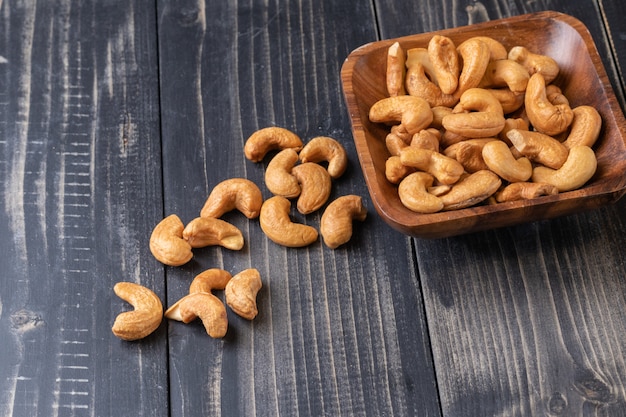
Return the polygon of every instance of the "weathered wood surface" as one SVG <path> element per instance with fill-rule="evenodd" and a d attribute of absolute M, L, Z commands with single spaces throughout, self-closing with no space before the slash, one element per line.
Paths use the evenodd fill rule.
<path fill-rule="evenodd" d="M 442 240 L 410 239 L 389 229 L 372 210 L 349 244 L 333 251 L 319 242 L 307 248 L 285 249 L 267 240 L 256 221 L 233 212 L 225 217 L 242 230 L 247 241 L 242 251 L 208 248 L 196 251 L 194 260 L 181 268 L 162 267 L 150 254 L 147 243 L 153 225 L 173 212 L 186 222 L 197 216 L 211 188 L 225 178 L 247 177 L 262 187 L 266 161 L 255 164 L 243 158 L 243 142 L 253 131 L 271 124 L 289 128 L 306 140 L 324 134 L 340 139 L 350 153 L 350 170 L 334 184 L 333 195 L 358 194 L 369 200 L 356 157 L 339 79 L 341 64 L 350 51 L 366 42 L 551 8 L 574 15 L 588 25 L 623 104 L 623 79 L 613 59 L 624 68 L 624 27 L 618 15 L 621 5 L 588 1 L 500 2 L 453 2 L 281 1 L 272 3 L 198 0 L 33 2 L 0 0 L 0 184 L 0 329 L 0 416 L 251 415 L 407 415 L 430 416 L 625 415 L 625 285 L 626 202 L 575 216 Z M 116 314 L 130 307 L 111 292 L 115 281 L 130 280 L 152 288 L 168 307 L 185 293 L 194 275 L 213 266 L 235 273 L 252 266 L 260 270 L 265 285 L 259 294 L 259 316 L 251 323 L 229 312 L 229 332 L 223 340 L 209 339 L 200 323 L 164 322 L 155 334 L 139 342 L 122 342 L 109 331 Z M 294 218 L 312 225 L 319 224 L 320 213 Z"/>

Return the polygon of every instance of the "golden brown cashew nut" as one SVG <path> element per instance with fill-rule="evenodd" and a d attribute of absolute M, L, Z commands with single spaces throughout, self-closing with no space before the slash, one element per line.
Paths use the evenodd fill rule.
<path fill-rule="evenodd" d="M 196 275 L 192 281 L 189 288 L 189 294 L 201 292 L 211 293 L 214 290 L 223 290 L 226 286 L 226 285 L 232 277 L 228 271 L 217 268 L 210 268 Z"/>
<path fill-rule="evenodd" d="M 480 138 L 476 139 L 470 139 L 459 142 L 450 146 L 444 150 L 444 155 L 457 160 L 465 169 L 468 173 L 472 173 L 481 170 L 489 169 L 484 160 L 482 155 L 482 151 L 486 143 L 496 140 L 496 138 Z"/>
<path fill-rule="evenodd" d="M 407 68 L 406 79 L 406 89 L 409 95 L 413 97 L 418 97 L 426 100 L 430 107 L 445 106 L 452 107 L 458 101 L 458 97 L 452 94 L 445 94 L 437 84 L 433 80 L 428 77 L 424 66 L 420 62 L 416 62 Z"/>
<path fill-rule="evenodd" d="M 515 182 L 526 181 L 531 177 L 533 168 L 530 160 L 524 157 L 517 159 L 513 156 L 507 144 L 501 141 L 497 140 L 488 143 L 483 147 L 482 152 L 483 159 L 489 169 L 508 182 Z"/>
<path fill-rule="evenodd" d="M 386 83 L 389 96 L 405 95 L 406 91 L 404 86 L 406 69 L 405 65 L 406 61 L 406 53 L 398 42 L 394 42 L 388 49 L 386 72 Z"/>
<path fill-rule="evenodd" d="M 553 136 L 563 132 L 569 127 L 573 119 L 573 112 L 568 104 L 560 104 L 554 105 L 548 99 L 546 93 L 546 84 L 544 78 L 539 72 L 531 76 L 528 82 L 525 98 L 525 109 L 531 125 L 538 131 L 547 135 Z"/>
<path fill-rule="evenodd" d="M 258 186 L 253 182 L 244 178 L 231 178 L 218 183 L 213 189 L 209 195 L 201 211 L 200 216 L 218 218 L 227 212 L 237 209 L 249 219 L 258 218 L 263 199 L 262 194 Z"/>
<path fill-rule="evenodd" d="M 462 62 L 461 72 L 459 76 L 458 88 L 454 95 L 459 96 L 467 90 L 478 86 L 484 75 L 490 60 L 490 50 L 488 44 L 479 38 L 475 37 L 462 42 L 457 48 L 459 54 Z"/>
<path fill-rule="evenodd" d="M 399 155 L 392 155 L 386 160 L 385 169 L 385 175 L 388 181 L 394 184 L 398 184 L 404 178 L 411 173 L 416 171 L 416 169 L 402 164 L 401 159 Z"/>
<path fill-rule="evenodd" d="M 348 162 L 347 154 L 340 142 L 330 137 L 323 136 L 319 136 L 310 140 L 299 153 L 300 160 L 304 163 L 309 162 L 319 163 L 324 161 L 328 163 L 327 170 L 331 177 L 335 179 L 339 178 L 344 173 L 347 168 Z"/>
<path fill-rule="evenodd" d="M 508 58 L 519 63 L 526 68 L 530 75 L 537 73 L 541 73 L 544 77 L 547 85 L 556 78 L 559 72 L 559 67 L 556 61 L 552 58 L 548 56 L 530 52 L 526 47 L 520 46 L 515 46 L 508 51 Z"/>
<path fill-rule="evenodd" d="M 367 211 L 362 202 L 362 197 L 355 195 L 344 195 L 332 201 L 325 209 L 320 222 L 320 232 L 325 243 L 329 248 L 334 249 L 348 242 L 352 236 L 353 232 L 353 220 L 364 221 L 367 215 Z"/>
<path fill-rule="evenodd" d="M 405 64 L 406 68 L 407 69 L 417 64 L 421 64 L 427 77 L 436 85 L 438 86 L 438 81 L 436 77 L 436 72 L 432 63 L 430 60 L 427 48 L 412 48 L 406 51 L 407 56 Z M 405 80 L 406 78 L 406 72 L 405 74 Z"/>
<path fill-rule="evenodd" d="M 448 193 L 444 194 L 439 197 L 442 201 L 444 205 L 443 210 L 452 210 L 466 208 L 477 204 L 485 200 L 494 194 L 498 190 L 502 183 L 501 179 L 494 173 L 488 170 L 482 170 L 471 174 L 461 179 L 458 183 L 454 184 Z"/>
<path fill-rule="evenodd" d="M 531 131 L 512 129 L 507 134 L 507 136 L 515 148 L 522 155 L 527 157 L 532 161 L 554 169 L 558 169 L 564 164 L 568 157 L 568 149 L 561 143 L 550 136 L 535 131 Z"/>
<path fill-rule="evenodd" d="M 432 186 L 434 177 L 426 172 L 415 172 L 405 177 L 399 184 L 398 189 L 398 194 L 402 204 L 407 208 L 415 212 L 425 214 L 439 212 L 443 207 L 443 203 L 440 198 L 428 192 L 428 188 Z"/>
<path fill-rule="evenodd" d="M 330 195 L 332 187 L 332 181 L 330 175 L 326 169 L 317 163 L 309 162 L 305 162 L 293 168 L 292 172 L 300 184 L 302 191 L 297 201 L 297 208 L 300 213 L 305 214 L 309 214 L 321 208 L 326 202 Z"/>
<path fill-rule="evenodd" d="M 583 186 L 587 181 L 593 177 L 597 168 L 597 160 L 594 152 L 590 147 L 583 145 L 579 145 L 572 147 L 569 151 L 569 155 L 562 167 L 557 170 L 541 166 L 534 167 L 532 181 L 537 182 L 550 184 L 558 188 L 559 192 L 564 192 L 574 190 Z"/>
<path fill-rule="evenodd" d="M 602 119 L 600 114 L 595 108 L 585 105 L 574 107 L 573 111 L 574 117 L 571 125 L 569 134 L 563 144 L 566 148 L 570 149 L 574 146 L 581 145 L 592 147 L 598 138 L 602 127 Z"/>
<path fill-rule="evenodd" d="M 512 91 L 516 93 L 522 93 L 526 90 L 529 77 L 528 71 L 520 64 L 512 60 L 506 59 L 503 60 L 491 61 L 488 65 L 484 75 L 478 87 L 487 88 L 492 88 L 507 87 Z"/>
<path fill-rule="evenodd" d="M 439 86 L 443 94 L 452 94 L 457 89 L 460 70 L 460 66 L 458 60 L 458 55 L 454 42 L 448 37 L 440 35 L 435 35 L 430 39 L 427 50 L 429 58 L 433 66 Z"/>
<path fill-rule="evenodd" d="M 299 136 L 287 129 L 280 127 L 267 127 L 256 131 L 248 138 L 244 146 L 244 153 L 246 158 L 254 162 L 258 162 L 262 161 L 267 153 L 272 150 L 281 150 L 289 148 L 293 149 L 297 152 L 301 149 L 303 145 Z"/>
<path fill-rule="evenodd" d="M 292 222 L 289 215 L 291 204 L 289 200 L 281 196 L 275 196 L 266 200 L 263 204 L 259 218 L 261 228 L 269 239 L 278 244 L 289 247 L 301 247 L 309 245 L 317 240 L 318 234 L 316 229 L 308 225 Z"/>
<path fill-rule="evenodd" d="M 508 118 L 505 120 L 505 124 L 502 130 L 498 135 L 497 138 L 503 141 L 508 144 L 506 145 L 512 146 L 512 144 L 508 137 L 506 136 L 509 131 L 513 129 L 523 130 L 525 131 L 529 130 L 529 125 L 526 119 L 520 118 Z"/>
<path fill-rule="evenodd" d="M 481 41 L 487 45 L 490 52 L 489 61 L 493 61 L 498 60 L 507 59 L 508 55 L 507 49 L 505 48 L 503 44 L 491 37 L 487 36 L 476 36 L 469 39 L 477 40 Z"/>
<path fill-rule="evenodd" d="M 497 202 L 515 201 L 525 199 L 532 199 L 544 196 L 558 194 L 558 188 L 552 185 L 543 183 L 527 182 L 518 182 L 514 183 L 511 183 L 495 193 L 494 197 Z"/>
<path fill-rule="evenodd" d="M 411 141 L 410 146 L 416 147 L 424 149 L 428 149 L 439 153 L 439 141 L 441 137 L 441 133 L 437 129 L 429 128 L 421 131 L 413 135 Z"/>
<path fill-rule="evenodd" d="M 464 111 L 470 111 L 469 113 L 463 112 L 456 113 L 454 112 L 444 117 L 442 122 L 445 129 L 451 133 L 471 138 L 492 137 L 498 134 L 504 126 L 505 120 L 501 104 L 489 91 L 479 88 L 471 88 L 464 92 L 460 99 L 459 106 Z"/>
<path fill-rule="evenodd" d="M 165 265 L 178 266 L 185 264 L 192 259 L 192 247 L 183 237 L 184 225 L 181 220 L 177 215 L 173 214 L 165 218 L 155 226 L 152 232 L 149 242 L 149 247 L 151 252 L 155 258 Z"/>
<path fill-rule="evenodd" d="M 404 140 L 401 136 L 398 135 L 392 131 L 385 137 L 385 145 L 390 155 L 399 155 L 401 150 L 409 145 Z"/>
<path fill-rule="evenodd" d="M 234 276 L 227 284 L 225 288 L 225 292 L 226 302 L 231 309 L 239 316 L 249 320 L 254 319 L 258 313 L 256 297 L 259 291 L 262 287 L 262 283 L 260 274 L 258 270 L 254 268 L 250 268 L 240 272 Z"/>
<path fill-rule="evenodd" d="M 385 123 L 400 122 L 398 129 L 399 133 L 407 133 L 411 135 L 429 126 L 432 121 L 433 115 L 429 105 L 427 101 L 419 97 L 406 95 L 402 96 L 383 98 L 377 102 L 370 108 L 369 117 L 372 122 L 379 123 Z"/>
<path fill-rule="evenodd" d="M 504 114 L 509 114 L 514 112 L 520 109 L 524 104 L 524 99 L 525 95 L 522 93 L 516 93 L 507 88 L 495 88 L 491 89 L 485 89 L 489 92 L 500 102 Z"/>
<path fill-rule="evenodd" d="M 228 323 L 226 309 L 221 300 L 214 295 L 208 292 L 196 292 L 187 295 L 181 299 L 165 312 L 165 317 L 185 323 L 189 323 L 198 318 L 200 318 L 209 336 L 216 338 L 224 337 L 227 331 Z"/>
<path fill-rule="evenodd" d="M 235 226 L 223 220 L 215 218 L 208 218 L 198 217 L 189 222 L 182 233 L 182 237 L 190 244 L 192 248 L 199 248 L 209 246 L 218 245 L 231 250 L 241 250 L 244 244 L 244 239 L 240 230 Z"/>
<path fill-rule="evenodd" d="M 440 153 L 425 149 L 407 147 L 401 151 L 400 156 L 402 164 L 428 173 L 434 176 L 441 184 L 452 184 L 458 181 L 464 171 L 463 167 L 459 162 Z"/>
<path fill-rule="evenodd" d="M 296 177 L 292 174 L 292 170 L 298 161 L 299 157 L 297 152 L 292 149 L 284 149 L 276 154 L 270 161 L 267 166 L 264 178 L 266 186 L 271 193 L 275 195 L 280 195 L 289 198 L 294 198 L 300 195 L 301 188 Z"/>
<path fill-rule="evenodd" d="M 116 295 L 133 306 L 134 310 L 121 313 L 117 316 L 112 327 L 112 331 L 114 335 L 124 340 L 131 341 L 143 338 L 155 331 L 159 326 L 162 320 L 163 314 L 163 310 L 161 302 L 158 296 L 151 290 L 141 285 L 129 282 L 117 282 L 113 288 Z"/>

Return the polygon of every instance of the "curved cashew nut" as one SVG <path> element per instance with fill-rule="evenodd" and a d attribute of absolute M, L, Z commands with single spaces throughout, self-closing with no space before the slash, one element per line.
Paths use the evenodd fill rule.
<path fill-rule="evenodd" d="M 298 161 L 299 157 L 296 151 L 289 148 L 278 152 L 268 163 L 264 177 L 266 188 L 275 195 L 280 195 L 289 198 L 294 198 L 301 194 L 301 188 L 296 177 L 292 174 L 292 170 Z"/>
<path fill-rule="evenodd" d="M 431 123 L 431 128 L 440 129 L 443 127 L 442 123 L 443 117 L 453 112 L 452 108 L 445 106 L 436 106 L 431 108 L 433 115 L 433 120 Z"/>
<path fill-rule="evenodd" d="M 347 154 L 343 146 L 336 140 L 332 138 L 324 136 L 319 136 L 310 140 L 299 153 L 300 160 L 304 163 L 309 162 L 319 163 L 324 161 L 328 162 L 327 170 L 331 177 L 335 179 L 341 177 L 347 168 L 348 162 Z"/>
<path fill-rule="evenodd" d="M 269 239 L 278 244 L 289 247 L 301 247 L 306 246 L 316 241 L 318 236 L 317 230 L 311 226 L 292 222 L 289 216 L 291 205 L 289 200 L 281 196 L 275 196 L 266 200 L 263 204 L 259 218 L 261 228 Z"/>
<path fill-rule="evenodd" d="M 227 331 L 228 323 L 226 309 L 221 300 L 214 295 L 208 292 L 196 292 L 187 295 L 181 299 L 166 311 L 165 316 L 166 318 L 189 323 L 198 318 L 200 318 L 209 336 L 216 338 L 224 337 Z"/>
<path fill-rule="evenodd" d="M 444 155 L 457 160 L 464 167 L 467 172 L 472 173 L 481 170 L 489 169 L 484 160 L 482 155 L 482 151 L 486 143 L 496 140 L 496 138 L 478 138 L 465 140 L 452 145 L 445 149 Z"/>
<path fill-rule="evenodd" d="M 419 97 L 427 101 L 430 107 L 443 106 L 452 107 L 458 101 L 458 97 L 452 94 L 445 94 L 437 84 L 427 76 L 427 75 L 424 65 L 419 62 L 416 62 L 407 68 L 406 79 L 406 89 L 410 96 L 415 97 Z"/>
<path fill-rule="evenodd" d="M 505 120 L 505 124 L 502 130 L 497 137 L 508 145 L 512 146 L 511 142 L 507 136 L 507 134 L 510 130 L 515 129 L 527 131 L 529 128 L 528 122 L 522 118 L 508 118 Z"/>
<path fill-rule="evenodd" d="M 517 151 L 522 155 L 527 157 L 532 161 L 554 169 L 558 169 L 564 164 L 568 157 L 568 149 L 561 143 L 550 136 L 534 131 L 512 129 L 507 134 L 507 136 Z"/>
<path fill-rule="evenodd" d="M 385 145 L 390 155 L 399 155 L 401 150 L 409 145 L 404 140 L 401 136 L 397 135 L 393 130 L 388 134 L 386 135 L 385 140 Z"/>
<path fill-rule="evenodd" d="M 528 82 L 525 99 L 525 109 L 531 125 L 538 131 L 545 134 L 553 136 L 563 132 L 569 127 L 573 119 L 573 112 L 568 104 L 560 104 L 554 105 L 548 99 L 546 93 L 546 84 L 544 78 L 539 72 L 531 76 Z"/>
<path fill-rule="evenodd" d="M 560 88 L 554 84 L 546 84 L 546 96 L 549 102 L 553 104 L 553 105 L 564 104 L 569 106 L 569 101 Z"/>
<path fill-rule="evenodd" d="M 267 127 L 256 131 L 248 138 L 244 146 L 244 153 L 246 158 L 254 162 L 258 162 L 262 161 L 267 153 L 272 150 L 282 150 L 288 148 L 294 149 L 297 153 L 302 147 L 302 142 L 299 136 L 287 129 L 280 127 Z"/>
<path fill-rule="evenodd" d="M 432 63 L 439 86 L 443 94 L 452 94 L 457 88 L 459 79 L 460 67 L 458 59 L 458 54 L 454 42 L 448 37 L 440 35 L 435 35 L 430 39 L 427 50 L 429 58 Z"/>
<path fill-rule="evenodd" d="M 458 84 L 458 88 L 455 95 L 459 96 L 467 90 L 478 86 L 484 76 L 486 70 L 489 62 L 491 53 L 488 44 L 480 38 L 474 37 L 463 42 L 456 48 L 462 60 L 462 66 Z"/>
<path fill-rule="evenodd" d="M 397 41 L 395 42 L 388 48 L 386 72 L 386 83 L 389 96 L 405 95 L 406 93 L 404 84 L 406 68 L 405 66 L 406 60 L 406 53 Z"/>
<path fill-rule="evenodd" d="M 460 99 L 459 105 L 462 110 L 475 110 L 468 113 L 462 112 L 449 114 L 444 117 L 442 121 L 444 128 L 454 134 L 460 135 L 473 138 L 492 137 L 496 135 L 503 129 L 505 122 L 504 114 L 499 100 L 486 90 L 479 88 L 472 88 L 464 92 Z"/>
<path fill-rule="evenodd" d="M 443 210 L 454 210 L 469 207 L 477 204 L 485 200 L 494 194 L 498 190 L 502 183 L 501 179 L 494 173 L 488 170 L 482 170 L 471 174 L 461 179 L 458 183 L 454 184 L 448 193 L 444 194 L 439 197 L 444 205 Z"/>
<path fill-rule="evenodd" d="M 399 184 L 405 177 L 411 173 L 416 171 L 416 169 L 402 164 L 401 159 L 399 155 L 393 155 L 386 159 L 385 168 L 385 175 L 388 181 L 394 184 Z"/>
<path fill-rule="evenodd" d="M 151 252 L 155 258 L 165 265 L 176 266 L 182 265 L 190 261 L 193 255 L 191 246 L 183 237 L 184 225 L 178 215 L 172 214 L 162 220 L 156 226 L 153 230 L 149 242 L 149 247 Z"/>
<path fill-rule="evenodd" d="M 235 226 L 225 221 L 216 218 L 198 217 L 189 222 L 182 232 L 182 237 L 190 244 L 192 248 L 199 248 L 208 246 L 217 245 L 233 250 L 241 250 L 244 244 L 244 239 L 240 230 Z"/>
<path fill-rule="evenodd" d="M 495 193 L 494 197 L 497 202 L 515 201 L 523 199 L 533 199 L 541 196 L 554 195 L 558 194 L 558 188 L 550 184 L 530 182 L 518 182 L 514 183 L 511 183 Z"/>
<path fill-rule="evenodd" d="M 211 268 L 202 272 L 195 276 L 189 288 L 189 293 L 205 292 L 210 293 L 214 290 L 221 290 L 225 289 L 226 285 L 232 277 L 228 271 L 217 268 Z"/>
<path fill-rule="evenodd" d="M 594 175 L 597 168 L 597 160 L 594 152 L 590 147 L 583 145 L 578 145 L 572 147 L 569 151 L 569 155 L 562 167 L 556 170 L 541 166 L 534 167 L 532 178 L 532 182 L 537 182 L 551 184 L 558 188 L 559 192 L 564 192 L 574 190 L 580 188 Z"/>
<path fill-rule="evenodd" d="M 425 129 L 413 135 L 411 141 L 410 146 L 424 149 L 428 149 L 439 153 L 439 142 L 441 137 L 441 133 L 437 129 L 429 128 L 430 129 Z"/>
<path fill-rule="evenodd" d="M 407 147 L 401 151 L 400 156 L 402 164 L 428 173 L 435 177 L 441 184 L 452 184 L 458 181 L 464 171 L 463 167 L 459 162 L 440 153 L 425 149 Z"/>
<path fill-rule="evenodd" d="M 309 214 L 321 208 L 326 202 L 330 195 L 332 187 L 332 181 L 330 175 L 326 169 L 317 163 L 309 162 L 305 162 L 293 168 L 292 172 L 301 186 L 302 191 L 297 201 L 297 208 L 300 213 L 305 214 Z"/>
<path fill-rule="evenodd" d="M 491 37 L 485 36 L 475 36 L 467 40 L 476 40 L 481 41 L 487 45 L 490 52 L 489 61 L 494 61 L 498 60 L 507 59 L 508 55 L 507 49 L 503 44 Z"/>
<path fill-rule="evenodd" d="M 519 63 L 526 68 L 530 75 L 537 73 L 541 73 L 544 77 L 547 85 L 556 78 L 559 72 L 559 67 L 556 61 L 551 57 L 544 55 L 532 53 L 526 48 L 522 46 L 515 46 L 508 51 L 508 59 L 515 61 Z"/>
<path fill-rule="evenodd" d="M 574 115 L 569 134 L 566 140 L 562 143 L 566 148 L 570 149 L 574 146 L 579 145 L 583 145 L 593 147 L 600 133 L 602 126 L 602 119 L 600 113 L 593 107 L 584 105 L 576 107 L 572 110 Z"/>
<path fill-rule="evenodd" d="M 489 92 L 500 102 L 504 114 L 509 114 L 514 112 L 520 109 L 524 104 L 524 99 L 525 95 L 522 93 L 516 93 L 507 88 L 495 88 L 491 89 L 485 89 Z"/>
<path fill-rule="evenodd" d="M 530 160 L 524 157 L 517 159 L 513 156 L 507 144 L 499 140 L 495 140 L 486 144 L 483 148 L 482 153 L 483 159 L 489 169 L 508 182 L 515 182 L 526 181 L 531 177 L 533 168 Z"/>
<path fill-rule="evenodd" d="M 438 81 L 436 77 L 436 72 L 432 62 L 431 63 L 427 48 L 412 48 L 406 51 L 407 56 L 405 64 L 406 68 L 407 69 L 417 64 L 421 64 L 427 77 L 436 85 L 438 86 Z M 406 71 L 405 73 L 405 80 L 406 78 Z"/>
<path fill-rule="evenodd" d="M 443 209 L 443 203 L 440 198 L 428 192 L 428 188 L 432 186 L 434 177 L 426 172 L 415 172 L 405 177 L 399 184 L 398 189 L 399 197 L 403 205 L 409 209 L 415 212 L 424 214 L 437 212 Z"/>
<path fill-rule="evenodd" d="M 523 93 L 526 89 L 530 77 L 528 71 L 520 64 L 515 61 L 508 59 L 506 59 L 489 62 L 482 80 L 478 86 L 484 88 L 503 87 L 507 87 L 512 91 L 516 93 Z"/>
<path fill-rule="evenodd" d="M 353 220 L 364 221 L 367 216 L 367 211 L 362 202 L 362 197 L 355 195 L 344 195 L 332 201 L 325 210 L 321 218 L 320 225 L 320 232 L 325 243 L 329 248 L 334 249 L 348 242 L 352 236 L 353 232 Z"/>
<path fill-rule="evenodd" d="M 407 95 L 401 96 L 384 98 L 375 103 L 370 109 L 369 113 L 369 117 L 372 122 L 388 123 L 393 122 L 400 122 L 398 129 L 399 133 L 407 133 L 411 135 L 429 126 L 433 119 L 433 115 L 428 102 L 422 98 L 414 96 Z"/>
<path fill-rule="evenodd" d="M 253 182 L 244 178 L 231 178 L 218 183 L 213 189 L 209 195 L 201 211 L 200 216 L 205 217 L 219 218 L 225 213 L 230 211 L 236 209 L 243 213 L 247 218 L 252 219 L 258 217 L 263 200 L 262 194 L 258 186 Z"/>
<path fill-rule="evenodd" d="M 262 287 L 262 283 L 259 271 L 253 268 L 249 268 L 237 274 L 226 284 L 225 291 L 226 303 L 235 313 L 244 318 L 250 320 L 254 319 L 258 313 L 256 298 L 259 291 Z"/>
<path fill-rule="evenodd" d="M 141 285 L 129 282 L 117 282 L 113 288 L 116 295 L 133 306 L 135 310 L 122 313 L 117 316 L 112 327 L 112 331 L 114 335 L 124 340 L 132 341 L 146 337 L 157 329 L 162 321 L 163 313 L 163 308 L 159 297 L 151 290 Z"/>

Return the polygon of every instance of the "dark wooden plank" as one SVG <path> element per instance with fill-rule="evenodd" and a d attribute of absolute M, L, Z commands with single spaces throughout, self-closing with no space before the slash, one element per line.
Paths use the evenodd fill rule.
<path fill-rule="evenodd" d="M 447 416 L 470 416 L 585 415 L 626 416 L 625 380 L 624 302 L 626 267 L 623 260 L 626 226 L 626 203 L 622 199 L 618 204 L 588 213 L 499 230 L 440 240 L 415 240 L 416 254 L 427 314 L 443 414 Z M 425 3 L 377 4 L 383 37 L 392 37 L 546 9 L 561 11 L 581 19 L 590 30 L 605 61 L 614 86 L 620 87 L 597 4 L 589 2 L 568 2 L 549 1 L 524 3 L 474 2 L 467 6 L 451 1 L 437 8 Z"/>
<path fill-rule="evenodd" d="M 51 2 L 0 1 L 0 200 L 0 253 L 0 416 L 168 415 L 166 327 L 139 344 L 119 341 L 110 331 L 115 315 L 130 308 L 112 293 L 113 283 L 124 280 L 142 283 L 164 297 L 164 269 L 151 256 L 146 243 L 153 223 L 162 217 L 155 19 L 155 8 L 144 2 L 111 1 Z"/>
<path fill-rule="evenodd" d="M 189 265 L 167 269 L 168 305 L 185 295 L 193 275 L 215 266 L 236 273 L 251 266 L 260 270 L 264 285 L 258 296 L 259 315 L 252 323 L 237 317 L 228 309 L 229 329 L 225 339 L 211 340 L 198 322 L 188 325 L 172 321 L 169 326 L 172 415 L 338 415 L 439 415 L 439 407 L 410 239 L 389 231 L 368 205 L 371 213 L 363 224 L 356 224 L 353 239 L 347 246 L 332 251 L 319 241 L 307 248 L 286 249 L 266 239 L 256 220 L 248 220 L 237 212 L 224 216 L 243 231 L 246 243 L 242 251 L 234 252 L 216 248 L 198 249 Z M 291 129 L 306 141 L 317 135 L 329 135 L 341 141 L 349 152 L 350 165 L 346 174 L 334 183 L 332 198 L 354 192 L 369 201 L 357 161 L 340 85 L 340 67 L 351 49 L 376 38 L 373 10 L 368 2 L 310 1 L 268 3 L 172 1 L 159 1 L 159 27 L 164 169 L 165 214 L 177 213 L 185 223 L 197 216 L 210 190 L 223 179 L 243 176 L 256 182 L 268 198 L 263 177 L 267 160 L 257 165 L 245 159 L 242 148 L 247 137 L 259 128 L 275 125 Z M 321 213 L 305 216 L 294 214 L 294 220 L 318 226 Z"/>
<path fill-rule="evenodd" d="M 624 69 L 626 69 L 626 26 L 623 17 L 626 13 L 626 4 L 622 2 L 607 0 L 599 0 L 600 11 L 606 23 L 607 27 L 608 39 L 613 49 L 616 63 L 619 68 L 619 78 L 622 88 L 626 88 L 626 82 L 624 78 Z"/>

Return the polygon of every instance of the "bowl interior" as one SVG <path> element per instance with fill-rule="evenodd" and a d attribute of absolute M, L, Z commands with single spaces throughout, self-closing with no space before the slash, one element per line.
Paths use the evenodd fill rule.
<path fill-rule="evenodd" d="M 367 44 L 351 53 L 342 69 L 343 88 L 352 123 L 354 138 L 362 169 L 376 210 L 391 226 L 405 233 L 420 237 L 442 237 L 552 217 L 592 208 L 615 201 L 622 196 L 626 187 L 626 152 L 624 139 L 625 125 L 624 118 L 594 44 L 587 30 L 578 20 L 556 12 L 541 12 L 534 14 L 521 16 L 436 32 L 414 35 Z M 435 33 L 450 37 L 457 45 L 473 36 L 489 36 L 499 41 L 508 49 L 520 44 L 535 52 L 547 55 L 555 59 L 560 67 L 560 74 L 554 82 L 561 88 L 573 107 L 584 104 L 594 106 L 603 117 L 603 128 L 599 139 L 594 147 L 598 161 L 598 168 L 594 177 L 581 189 L 549 197 L 489 205 L 482 205 L 460 210 L 430 214 L 417 214 L 404 207 L 399 199 L 396 186 L 387 181 L 385 174 L 385 162 L 389 155 L 384 140 L 390 129 L 382 124 L 369 122 L 368 109 L 377 101 L 387 96 L 385 78 L 387 48 L 397 40 L 404 49 L 426 46 Z"/>

